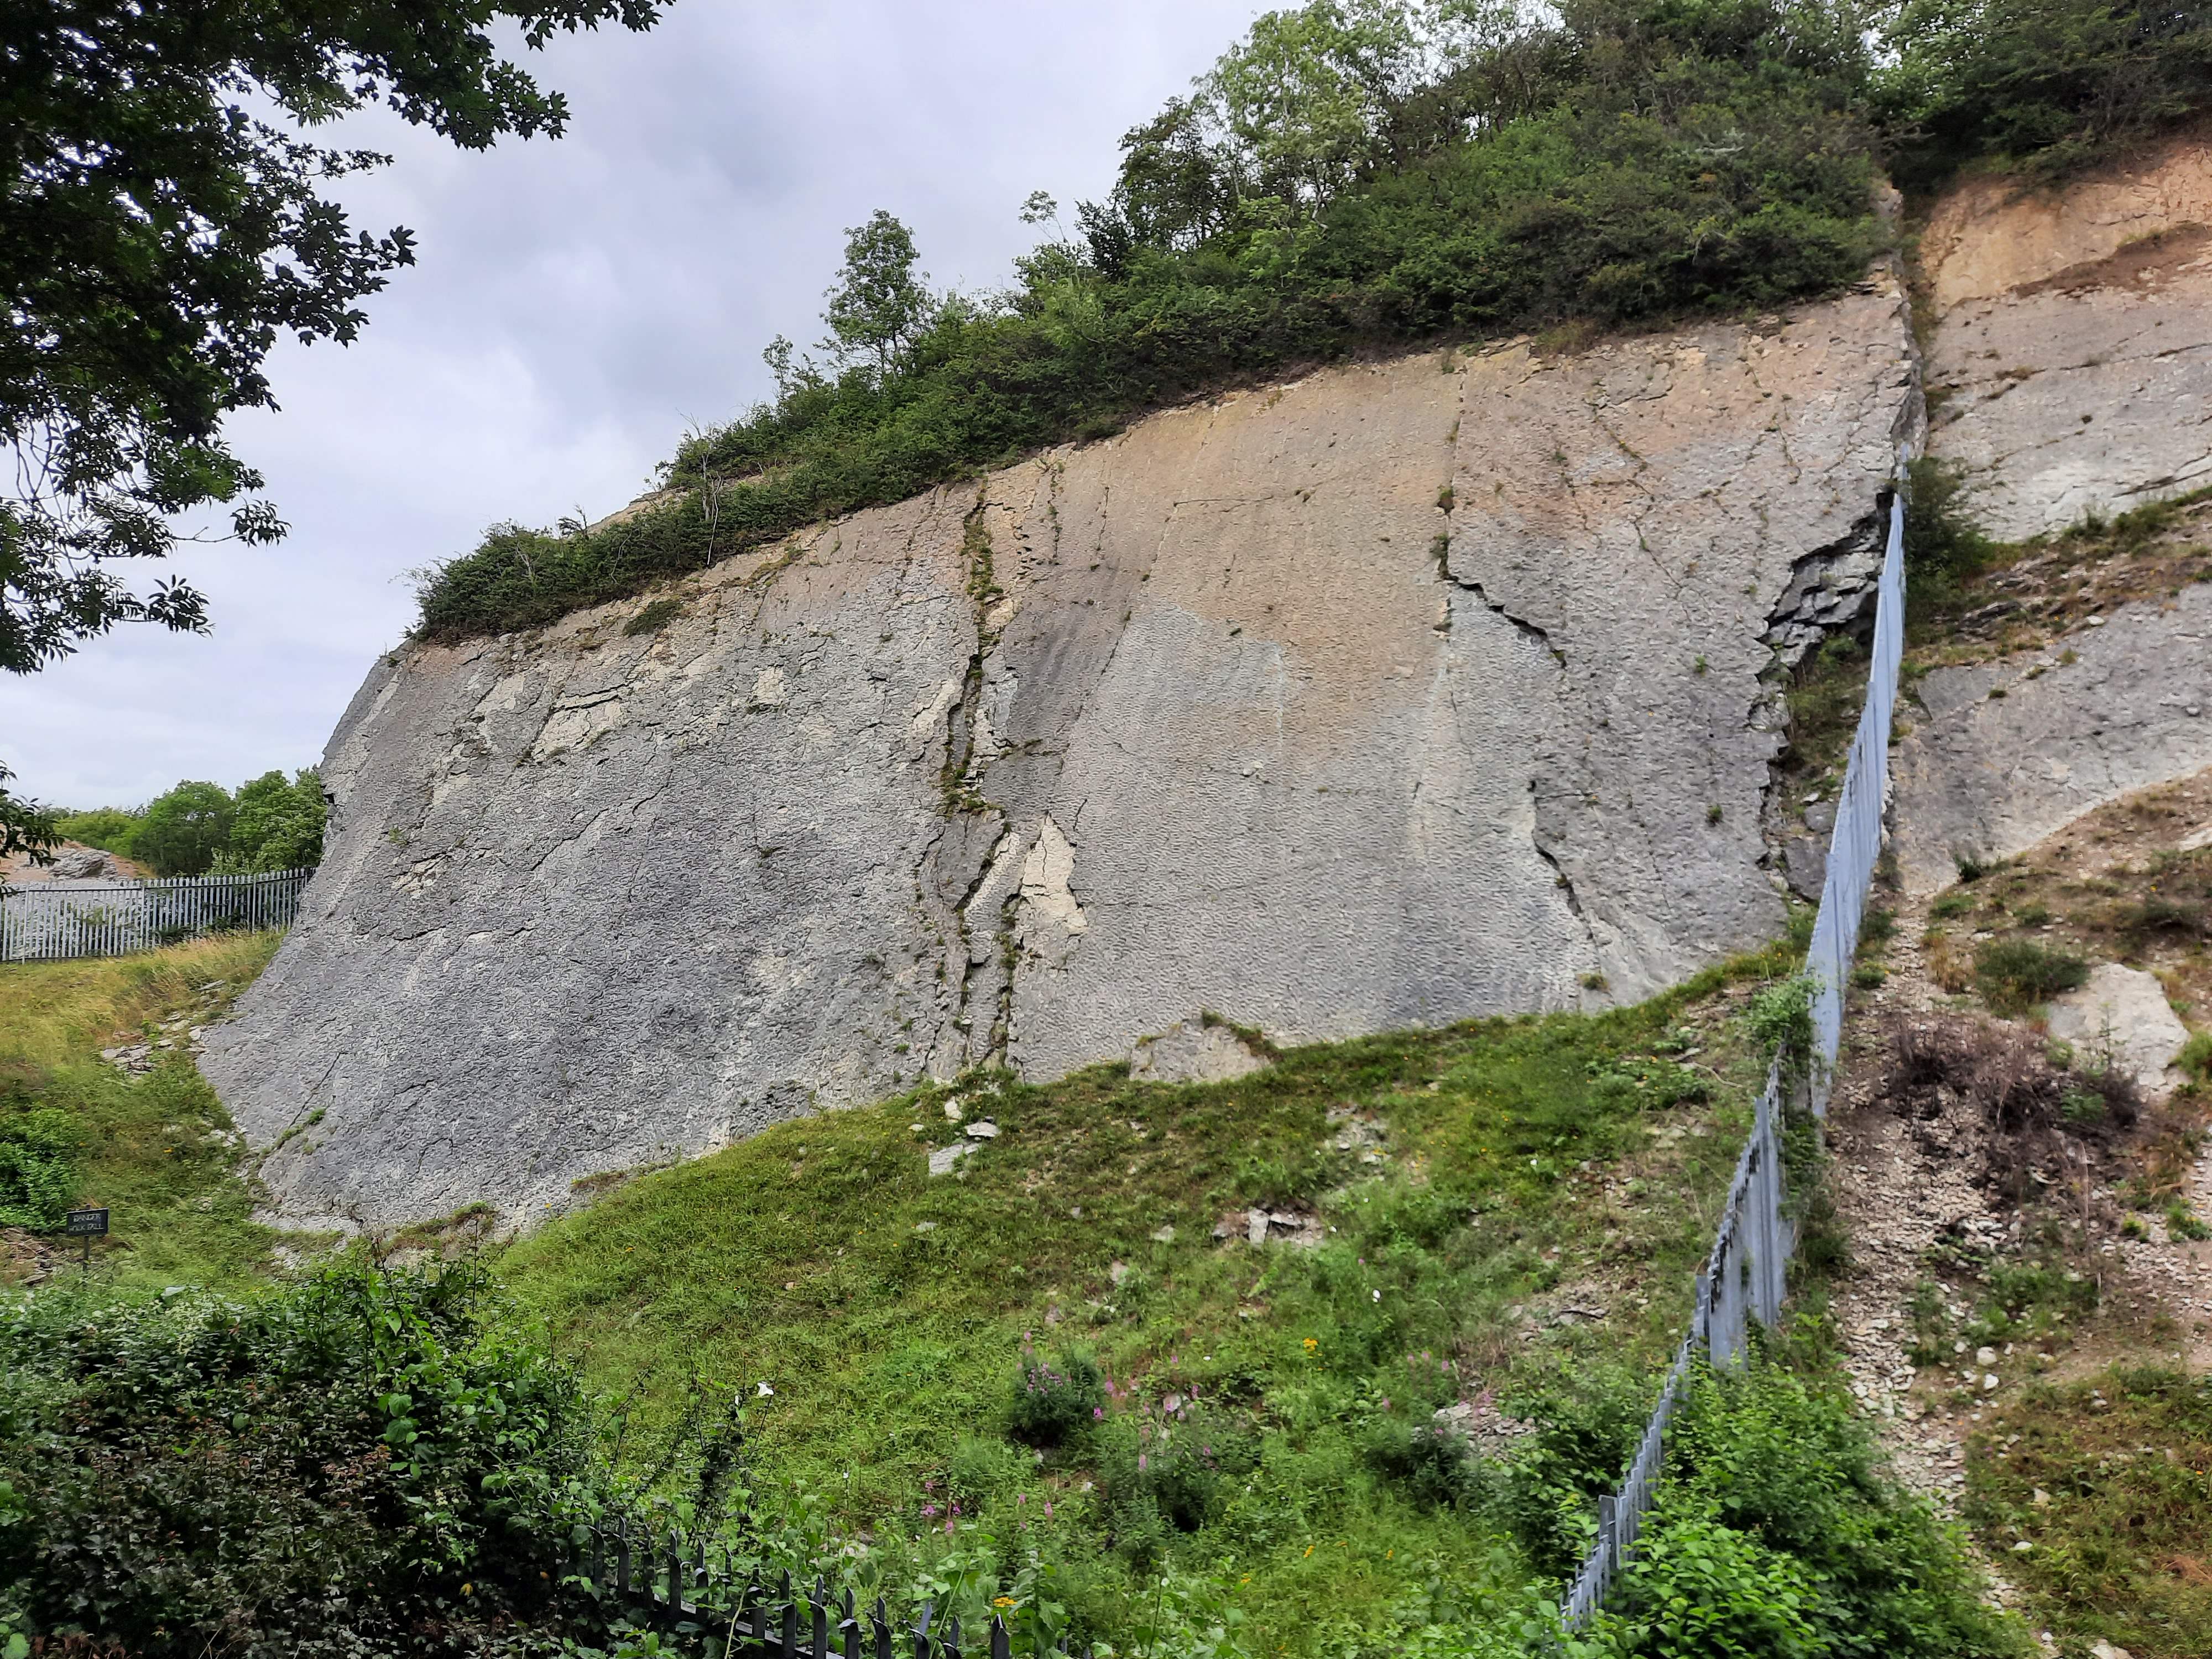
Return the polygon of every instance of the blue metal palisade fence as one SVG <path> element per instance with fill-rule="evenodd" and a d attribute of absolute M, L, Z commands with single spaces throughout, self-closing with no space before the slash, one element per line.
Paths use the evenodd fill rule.
<path fill-rule="evenodd" d="M 64 881 L 16 886 L 0 895 L 0 962 L 51 960 L 118 955 L 153 948 L 210 932 L 289 927 L 296 916 L 302 892 L 314 872 L 305 869 L 127 883 Z"/>
<path fill-rule="evenodd" d="M 1834 824 L 1823 890 L 1805 966 L 1813 983 L 1810 1063 L 1792 1069 L 1778 1055 L 1757 1106 L 1754 1126 L 1740 1158 L 1707 1265 L 1698 1276 L 1691 1321 L 1620 1488 L 1600 1500 L 1597 1538 L 1573 1581 L 1561 1610 L 1570 1629 L 1583 1627 L 1601 1607 L 1627 1561 L 1656 1496 L 1668 1431 L 1701 1350 L 1717 1367 L 1741 1363 L 1751 1316 L 1771 1328 L 1779 1316 L 1795 1235 L 1785 1213 L 1780 1134 L 1788 1091 L 1796 1091 L 1816 1116 L 1823 1115 L 1841 1033 L 1844 992 L 1881 843 L 1888 782 L 1888 750 L 1902 653 L 1904 613 L 1904 498 L 1901 487 L 1892 501 L 1865 700 L 1851 750 Z"/>

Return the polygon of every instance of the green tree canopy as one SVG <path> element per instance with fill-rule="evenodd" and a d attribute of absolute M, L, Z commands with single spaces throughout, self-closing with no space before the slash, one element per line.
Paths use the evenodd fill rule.
<path fill-rule="evenodd" d="M 235 795 L 234 816 L 225 848 L 217 855 L 213 867 L 222 871 L 263 872 L 310 868 L 320 862 L 326 811 L 319 770 L 307 769 L 289 781 L 281 770 L 272 770 L 241 786 Z"/>
<path fill-rule="evenodd" d="M 235 807 L 229 792 L 213 782 L 185 781 L 149 803 L 134 840 L 133 856 L 151 866 L 158 876 L 195 876 L 207 872 L 228 844 Z"/>
<path fill-rule="evenodd" d="M 822 347 L 843 361 L 866 360 L 878 376 L 888 374 L 924 322 L 932 305 L 925 279 L 915 273 L 918 254 L 909 229 L 885 210 L 878 210 L 864 225 L 848 230 L 846 259 L 836 283 L 827 291 L 823 318 L 831 333 Z M 789 370 L 787 349 L 778 371 L 780 390 Z"/>
<path fill-rule="evenodd" d="M 204 626 L 202 599 L 179 580 L 140 596 L 110 567 L 114 561 L 164 556 L 175 543 L 172 516 L 210 502 L 228 505 L 233 534 L 266 541 L 283 529 L 268 503 L 246 500 L 261 482 L 224 444 L 218 425 L 229 410 L 275 404 L 262 364 L 278 336 L 350 341 L 365 319 L 354 303 L 412 257 L 410 233 L 356 234 L 322 186 L 389 158 L 307 143 L 302 131 L 378 102 L 465 147 L 483 148 L 502 134 L 559 133 L 566 105 L 500 54 L 488 29 L 507 23 L 534 49 L 552 33 L 611 21 L 647 28 L 666 0 L 335 0 L 304 7 L 289 0 L 25 0 L 0 17 L 0 441 L 13 451 L 15 489 L 0 512 L 0 668 L 27 672 L 121 621 L 143 618 L 182 629 Z"/>
<path fill-rule="evenodd" d="M 0 501 L 0 670 L 27 674 L 124 621 L 204 630 L 204 599 L 180 577 L 138 591 L 114 567 L 171 553 L 176 515 L 216 505 L 238 539 L 267 543 L 285 530 L 252 468 L 230 451 L 219 428 L 230 410 L 276 404 L 262 366 L 279 337 L 351 341 L 366 319 L 356 303 L 413 258 L 410 232 L 357 233 L 323 187 L 390 158 L 311 143 L 304 133 L 346 112 L 379 103 L 468 149 L 485 148 L 503 134 L 558 136 L 566 103 L 502 56 L 492 31 L 513 30 L 527 48 L 605 21 L 647 29 L 669 0 L 21 0 L 0 10 L 0 446 L 11 466 Z M 0 769 L 0 850 L 43 852 L 54 836 L 49 815 L 9 791 Z"/>

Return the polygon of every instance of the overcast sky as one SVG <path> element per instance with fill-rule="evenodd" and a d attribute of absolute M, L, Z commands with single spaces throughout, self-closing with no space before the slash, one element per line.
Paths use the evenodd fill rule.
<path fill-rule="evenodd" d="M 601 515 L 637 494 L 685 428 L 735 416 L 768 390 L 759 349 L 779 331 L 804 344 L 819 338 L 821 293 L 842 257 L 843 230 L 883 206 L 914 228 L 925 269 L 939 285 L 997 286 L 1036 235 L 1017 213 L 1037 188 L 1071 207 L 1110 185 L 1120 134 L 1187 87 L 1265 6 L 1240 0 L 817 0 L 779 5 L 680 0 L 654 32 L 557 41 L 532 67 L 570 98 L 569 135 L 467 155 L 392 122 L 345 135 L 396 154 L 395 166 L 346 188 L 358 225 L 416 230 L 418 264 L 365 303 L 372 321 L 353 347 L 280 348 L 270 367 L 282 410 L 234 422 L 235 447 L 262 471 L 293 533 L 274 549 L 186 548 L 176 564 L 210 596 L 215 632 L 201 638 L 129 628 L 30 678 L 0 676 L 0 757 L 33 798 L 71 806 L 137 804 L 185 777 L 235 784 L 270 769 L 311 765 L 375 654 L 398 642 L 413 617 L 409 570 L 471 547 L 489 523 Z"/>

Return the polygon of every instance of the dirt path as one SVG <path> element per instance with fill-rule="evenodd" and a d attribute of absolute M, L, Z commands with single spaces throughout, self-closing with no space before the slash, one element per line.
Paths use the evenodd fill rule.
<path fill-rule="evenodd" d="M 2102 1169 L 2075 1185 L 2046 1153 L 2042 1205 L 2088 1226 L 2094 1252 L 2075 1264 L 2100 1279 L 2100 1305 L 2077 1334 L 1970 1346 L 1955 1334 L 1978 1313 L 1970 1256 L 2018 1245 L 2026 1216 L 1998 1198 L 1996 1176 L 2025 1153 L 2016 1142 L 1999 1146 L 1979 1104 L 1946 1095 L 1934 1118 L 1915 1116 L 1890 1095 L 1891 1045 L 1899 1026 L 1918 1017 L 1970 1010 L 1972 1000 L 1946 994 L 1931 957 L 1993 936 L 1986 931 L 1927 946 L 1934 897 L 1899 901 L 1882 985 L 1855 993 L 1828 1121 L 1833 1195 L 1851 1258 L 1834 1287 L 1832 1307 L 1850 1384 L 1901 1478 L 1954 1516 L 1965 1486 L 1966 1441 L 2033 1377 L 2086 1377 L 2121 1357 L 2212 1370 L 2212 1242 L 2172 1237 L 2160 1212 L 2130 1211 L 2115 1185 L 2121 1175 L 2146 1169 L 2156 1123 L 2106 1153 Z M 2155 843 L 2097 848 L 2077 823 L 2027 856 L 2099 881 L 2152 871 L 2177 836 L 2153 830 Z M 2183 1155 L 2177 1195 L 2198 1216 L 2212 1216 L 2212 1154 Z M 1915 1297 L 1933 1295 L 1945 1316 L 1939 1352 L 1915 1364 Z M 2160 965 L 2171 997 L 2186 1012 L 2195 961 L 2183 975 Z M 1984 1557 L 1999 1606 L 2021 1605 L 1999 1563 Z M 2108 954 L 2093 937 L 2053 939 L 2096 960 Z M 1961 1252 L 1944 1273 L 1930 1265 L 1948 1247 Z"/>
<path fill-rule="evenodd" d="M 1946 1235 L 1995 1242 L 2004 1236 L 2005 1227 L 1974 1177 L 1983 1165 L 1986 1131 L 1964 1112 L 1935 1124 L 1912 1123 L 1890 1108 L 1882 1093 L 1884 1033 L 1892 1018 L 1930 1011 L 1941 994 L 1927 975 L 1920 939 L 1928 921 L 1925 899 L 1899 906 L 1896 936 L 1886 951 L 1886 983 L 1856 994 L 1829 1113 L 1836 1205 L 1850 1240 L 1851 1267 L 1836 1287 L 1832 1307 L 1853 1390 L 1874 1420 L 1902 1476 L 1948 1504 L 1963 1484 L 1963 1442 L 1980 1413 L 1930 1411 L 1909 1352 L 1912 1340 L 1910 1303 L 1928 1254 Z M 1969 1311 L 1954 1303 L 1954 1317 Z"/>

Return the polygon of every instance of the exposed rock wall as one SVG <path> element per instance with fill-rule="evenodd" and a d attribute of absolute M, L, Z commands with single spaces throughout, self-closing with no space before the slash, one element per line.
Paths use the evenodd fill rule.
<path fill-rule="evenodd" d="M 1929 348 L 1931 453 L 1965 469 L 1967 511 L 1996 537 L 2013 540 L 2065 528 L 2092 510 L 2110 513 L 2212 484 L 2212 146 L 2194 136 L 2061 190 L 2022 193 L 1996 179 L 1969 184 L 1937 207 L 1922 241 L 1923 274 L 1936 320 Z M 2212 589 L 2199 584 L 2126 605 L 2044 647 L 1978 665 L 1937 669 L 1918 682 L 1896 765 L 1896 848 L 1907 885 L 1925 891 L 1953 880 L 1957 856 L 2006 857 L 2118 796 L 2212 764 Z"/>
<path fill-rule="evenodd" d="M 1925 893 L 1950 884 L 1961 854 L 1990 860 L 2022 852 L 2081 814 L 2129 793 L 2212 766 L 2212 586 L 2198 582 L 2170 601 L 2133 604 L 2116 611 L 2100 629 L 2082 629 L 2045 647 L 1979 664 L 1935 669 L 1919 681 L 1895 763 L 1895 850 L 1907 889 Z"/>
<path fill-rule="evenodd" d="M 2015 540 L 2063 528 L 2093 510 L 2108 514 L 2212 483 L 2212 148 L 2194 136 L 2058 191 L 2025 191 L 2003 179 L 1980 179 L 1951 194 L 1935 211 L 1921 240 L 1921 263 L 1935 324 L 1929 349 L 1931 448 L 1965 469 L 1972 513 L 1999 540 Z"/>
<path fill-rule="evenodd" d="M 1777 931 L 1784 911 L 1759 831 L 1780 717 L 1770 672 L 1862 594 L 1872 566 L 1876 501 L 1919 408 L 1905 305 L 1886 277 L 1832 304 L 1546 359 L 1527 343 L 1345 369 L 1155 416 L 1115 441 L 1054 452 L 969 485 L 833 524 L 685 582 L 675 620 L 633 636 L 639 601 L 574 617 L 540 634 L 403 651 L 375 669 L 334 735 L 323 772 L 336 804 L 328 855 L 294 933 L 205 1060 L 288 1213 L 339 1224 L 392 1223 L 489 1198 L 520 1217 L 564 1203 L 577 1177 L 714 1146 L 775 1119 L 998 1058 L 1037 1077 L 1129 1054 L 1134 1040 L 1209 1010 L 1285 1042 L 1642 994 Z"/>

